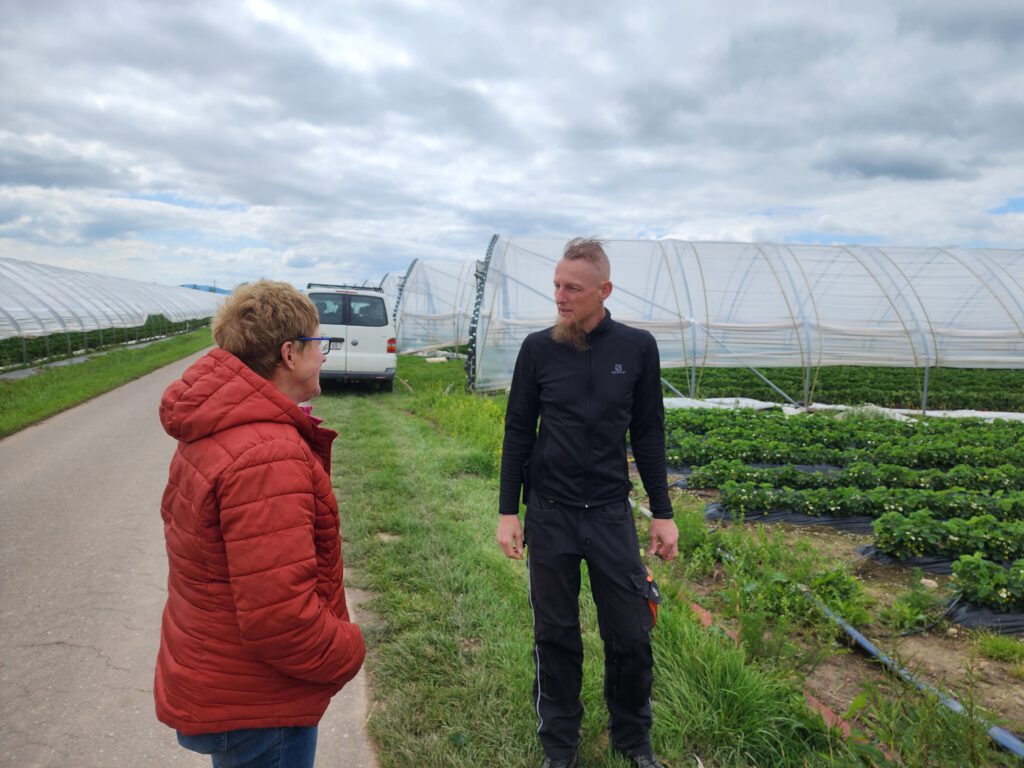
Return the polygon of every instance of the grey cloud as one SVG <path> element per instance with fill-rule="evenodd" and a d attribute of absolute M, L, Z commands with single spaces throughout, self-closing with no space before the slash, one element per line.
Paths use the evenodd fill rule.
<path fill-rule="evenodd" d="M 630 82 L 624 87 L 621 99 L 624 112 L 624 125 L 629 140 L 643 146 L 684 145 L 692 141 L 691 127 L 708 110 L 709 100 L 704 92 L 694 87 L 655 81 Z"/>
<path fill-rule="evenodd" d="M 0 145 L 0 177 L 5 185 L 71 188 L 109 188 L 117 185 L 130 184 L 134 181 L 128 173 L 101 163 L 73 155 L 53 156 L 47 152 L 35 152 Z"/>
<path fill-rule="evenodd" d="M 292 268 L 309 268 L 317 265 L 318 260 L 309 256 L 296 254 L 297 255 L 288 256 L 285 261 L 287 265 Z"/>
<path fill-rule="evenodd" d="M 774 80 L 795 81 L 799 83 L 812 74 L 823 60 L 836 58 L 853 45 L 851 33 L 840 33 L 820 24 L 815 26 L 781 24 L 777 26 L 763 26 L 741 31 L 732 36 L 720 62 L 713 68 L 725 86 L 735 88 L 748 84 Z"/>
<path fill-rule="evenodd" d="M 484 254 L 490 235 L 484 233 L 498 234 L 514 232 L 522 236 L 535 237 L 559 236 L 566 232 L 573 233 L 587 230 L 585 217 L 554 211 L 543 211 L 504 209 L 495 209 L 484 212 L 469 212 L 467 218 L 481 234 L 473 238 L 473 242 L 479 243 L 481 258 Z"/>
<path fill-rule="evenodd" d="M 302 30 L 256 20 L 242 0 L 166 3 L 138 0 L 15 3 L 0 30 L 0 132 L 25 139 L 0 145 L 0 187 L 5 235 L 103 249 L 139 238 L 168 250 L 183 241 L 203 268 L 243 270 L 248 262 L 298 272 L 312 268 L 401 270 L 413 258 L 479 256 L 494 232 L 534 235 L 665 233 L 812 232 L 819 219 L 838 216 L 854 230 L 905 241 L 954 240 L 968 218 L 950 199 L 977 200 L 982 212 L 1019 190 L 1024 114 L 1015 47 L 996 27 L 1015 32 L 1016 6 L 1002 0 L 978 0 L 962 13 L 952 0 L 893 4 L 872 0 L 836 12 L 810 0 L 750 6 L 740 15 L 711 2 L 625 5 L 515 0 L 433 6 L 399 1 L 273 3 L 301 20 Z M 198 207 L 146 205 L 140 198 L 164 196 L 195 201 Z M 367 67 L 345 57 L 348 40 L 367 47 Z M 1019 239 L 1010 217 L 1000 217 L 1003 242 Z M 60 204 L 44 211 L 39 189 L 60 197 Z M 770 208 L 803 213 L 752 214 Z M 947 181 L 967 191 L 955 199 Z"/>
<path fill-rule="evenodd" d="M 980 9 L 977 4 L 946 0 L 946 2 L 919 2 L 907 4 L 898 11 L 899 30 L 904 33 L 921 32 L 943 43 L 959 44 L 967 42 L 994 42 L 1008 49 L 1019 49 L 1024 47 L 1024 6 L 1017 0 L 999 0 L 987 2 Z"/>
<path fill-rule="evenodd" d="M 838 149 L 817 166 L 836 177 L 886 178 L 910 181 L 933 181 L 949 179 L 966 180 L 977 178 L 978 172 L 971 163 L 948 159 L 940 153 L 909 149 L 905 150 L 875 147 Z"/>

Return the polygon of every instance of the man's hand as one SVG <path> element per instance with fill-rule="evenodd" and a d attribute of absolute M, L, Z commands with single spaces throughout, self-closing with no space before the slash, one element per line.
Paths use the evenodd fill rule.
<path fill-rule="evenodd" d="M 518 515 L 512 514 L 501 514 L 497 530 L 496 539 L 504 554 L 510 559 L 523 560 L 523 531 Z"/>
<path fill-rule="evenodd" d="M 656 555 L 663 560 L 674 560 L 678 555 L 678 529 L 673 519 L 652 518 L 649 530 L 650 538 L 650 544 L 647 555 Z"/>

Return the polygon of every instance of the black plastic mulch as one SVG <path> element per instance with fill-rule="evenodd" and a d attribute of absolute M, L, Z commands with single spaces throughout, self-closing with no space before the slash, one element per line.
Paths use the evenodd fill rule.
<path fill-rule="evenodd" d="M 748 513 L 745 517 L 745 522 L 787 523 L 795 525 L 818 525 L 857 534 L 873 534 L 871 523 L 874 518 L 867 516 L 849 516 L 843 517 L 815 516 L 798 513 L 779 511 L 766 511 L 768 512 Z M 705 519 L 711 521 L 730 521 L 735 519 L 733 515 L 724 510 L 719 502 L 709 502 L 705 509 Z"/>

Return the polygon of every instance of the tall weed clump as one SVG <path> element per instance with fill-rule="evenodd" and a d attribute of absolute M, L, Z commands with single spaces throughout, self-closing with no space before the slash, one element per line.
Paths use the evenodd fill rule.
<path fill-rule="evenodd" d="M 464 373 L 457 364 L 428 364 L 420 357 L 402 357 L 401 373 L 412 389 L 412 395 L 407 400 L 410 410 L 436 424 L 445 434 L 458 440 L 461 445 L 457 455 L 448 459 L 447 471 L 451 474 L 467 473 L 494 477 L 499 470 L 504 427 L 505 397 L 471 396 L 464 391 Z"/>
<path fill-rule="evenodd" d="M 655 633 L 656 674 L 654 739 L 667 754 L 698 754 L 703 762 L 721 766 L 765 766 L 854 765 L 841 738 L 808 708 L 797 681 L 748 660 L 743 645 L 738 645 L 723 633 L 704 629 L 689 610 L 679 605 L 665 605 L 661 611 Z"/>

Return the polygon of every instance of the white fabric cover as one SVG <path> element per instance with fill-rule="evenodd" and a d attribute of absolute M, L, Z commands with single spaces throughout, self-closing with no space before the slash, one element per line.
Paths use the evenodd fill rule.
<path fill-rule="evenodd" d="M 15 337 L 33 338 L 67 332 L 73 333 L 112 328 L 129 328 L 143 325 L 149 315 L 161 314 L 173 322 L 211 317 L 224 296 L 187 288 L 162 285 L 112 277 L 9 258 L 0 258 L 0 339 Z"/>

